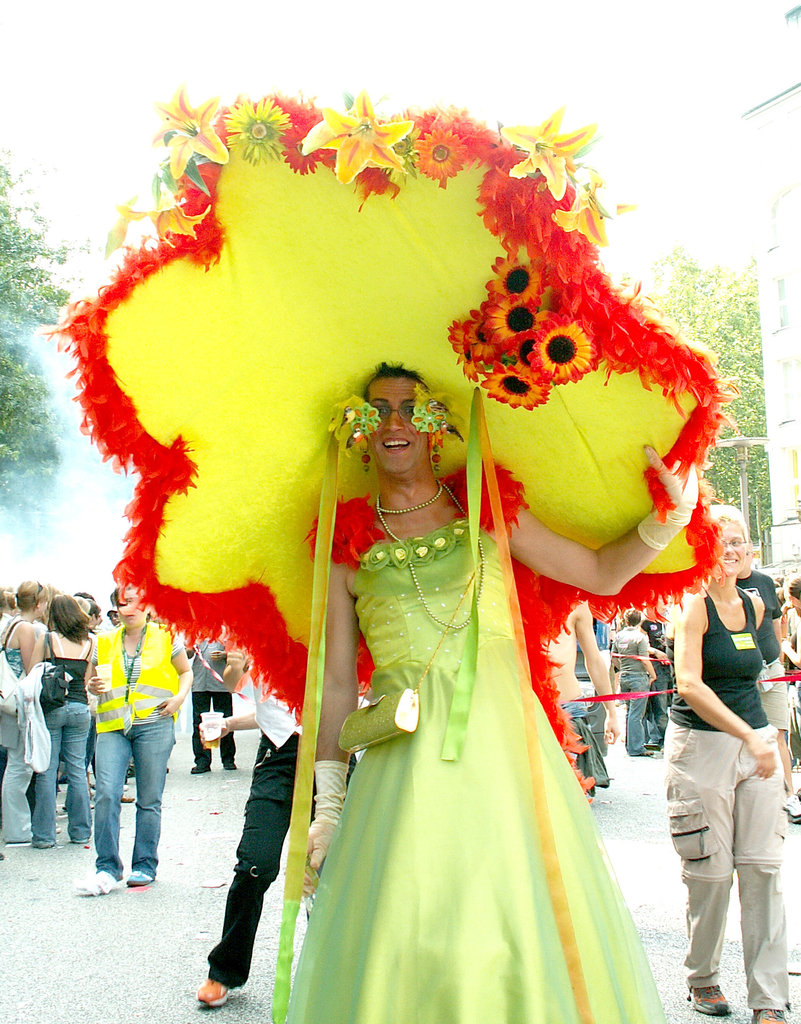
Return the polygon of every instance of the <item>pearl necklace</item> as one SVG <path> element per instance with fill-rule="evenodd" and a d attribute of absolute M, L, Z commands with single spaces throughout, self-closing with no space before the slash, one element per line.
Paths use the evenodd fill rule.
<path fill-rule="evenodd" d="M 469 625 L 471 618 L 470 612 L 465 620 L 459 623 L 447 622 L 439 618 L 430 608 L 421 587 L 412 561 L 408 558 L 407 563 L 419 599 L 424 609 L 431 619 L 446 630 L 451 629 L 456 631 L 464 629 Z M 403 544 L 403 540 L 390 530 L 384 518 L 384 513 L 388 511 L 412 511 L 412 509 L 394 510 L 388 510 L 381 508 L 380 501 L 376 501 L 376 512 L 386 534 L 398 543 Z M 477 598 L 477 602 L 480 602 L 484 579 L 484 552 L 480 535 L 478 539 L 479 563 L 478 571 L 479 575 Z M 437 494 L 422 506 L 415 506 L 415 509 L 431 504 L 438 498 L 442 490 L 446 491 L 454 505 L 464 516 L 464 510 L 449 488 L 440 482 Z M 468 588 L 475 577 L 475 571 L 468 582 Z M 467 587 L 460 598 L 460 605 L 467 592 Z"/>
<path fill-rule="evenodd" d="M 420 510 L 429 506 L 436 502 L 446 488 L 439 481 L 438 488 L 433 497 L 419 504 L 405 508 L 386 508 L 381 505 L 380 496 L 376 502 L 376 509 L 380 517 L 384 514 L 402 514 Z"/>

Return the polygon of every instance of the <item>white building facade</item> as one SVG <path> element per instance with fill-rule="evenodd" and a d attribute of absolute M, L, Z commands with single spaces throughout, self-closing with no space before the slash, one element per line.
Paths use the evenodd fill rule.
<path fill-rule="evenodd" d="M 755 158 L 753 166 L 737 172 L 749 178 L 748 187 L 756 189 L 765 219 L 757 250 L 768 444 L 772 505 L 772 565 L 792 569 L 801 566 L 801 82 L 761 103 L 743 116 L 751 130 Z M 801 6 L 787 14 L 789 30 L 797 30 L 790 17 L 801 14 Z"/>

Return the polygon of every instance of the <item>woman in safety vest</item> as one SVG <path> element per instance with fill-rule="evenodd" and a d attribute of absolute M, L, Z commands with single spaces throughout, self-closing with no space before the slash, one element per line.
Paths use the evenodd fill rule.
<path fill-rule="evenodd" d="M 121 798 L 129 764 L 132 758 L 136 777 L 136 822 L 131 873 L 127 879 L 127 886 L 146 886 L 155 880 L 158 861 L 157 852 L 161 827 L 161 804 L 169 757 L 174 743 L 174 720 L 192 685 L 192 673 L 181 638 L 173 638 L 163 626 L 150 622 L 136 590 L 131 586 L 116 591 L 121 625 L 113 632 L 99 635 L 96 654 L 98 671 L 89 681 L 89 691 L 98 695 L 97 726 L 95 813 L 96 870 L 86 880 L 75 884 L 80 895 L 106 895 L 123 877 L 123 864 L 119 855 L 119 838 Z"/>

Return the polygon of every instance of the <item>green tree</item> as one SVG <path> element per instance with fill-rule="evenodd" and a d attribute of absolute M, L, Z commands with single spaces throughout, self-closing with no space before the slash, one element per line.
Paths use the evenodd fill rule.
<path fill-rule="evenodd" d="M 51 476 L 58 464 L 57 424 L 51 409 L 49 390 L 36 358 L 32 341 L 38 326 L 55 322 L 58 308 L 67 300 L 67 292 L 57 284 L 58 270 L 66 261 L 69 252 L 65 246 L 54 247 L 47 241 L 47 225 L 23 180 L 11 173 L 8 154 L 0 152 L 0 505 L 9 511 L 25 509 L 29 515 L 34 510 L 41 484 Z"/>
<path fill-rule="evenodd" d="M 719 371 L 725 377 L 733 380 L 741 394 L 727 408 L 734 426 L 725 428 L 721 436 L 766 437 L 766 427 L 762 352 L 756 268 L 753 263 L 741 273 L 722 266 L 702 267 L 681 246 L 653 266 L 656 282 L 654 301 L 661 310 L 678 323 L 688 340 L 705 345 L 719 356 Z M 748 453 L 748 480 L 751 529 L 755 542 L 771 521 L 770 487 L 767 454 L 762 446 L 752 446 Z M 740 506 L 740 479 L 734 449 L 717 447 L 711 453 L 707 475 L 721 501 Z"/>

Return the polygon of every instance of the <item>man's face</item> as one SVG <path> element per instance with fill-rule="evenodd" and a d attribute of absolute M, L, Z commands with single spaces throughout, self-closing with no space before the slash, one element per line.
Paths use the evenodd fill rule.
<path fill-rule="evenodd" d="M 742 579 L 746 578 L 751 574 L 754 554 L 753 544 L 749 541 L 746 541 L 746 545 L 744 553 L 744 558 L 743 567 L 738 574 L 738 578 Z"/>
<path fill-rule="evenodd" d="M 429 459 L 427 435 L 422 434 L 410 423 L 415 403 L 416 382 L 407 378 L 377 379 L 371 383 L 368 393 L 368 400 L 378 411 L 381 418 L 378 429 L 369 438 L 370 451 L 379 467 L 390 475 L 405 476 L 419 467 L 428 467 Z"/>

